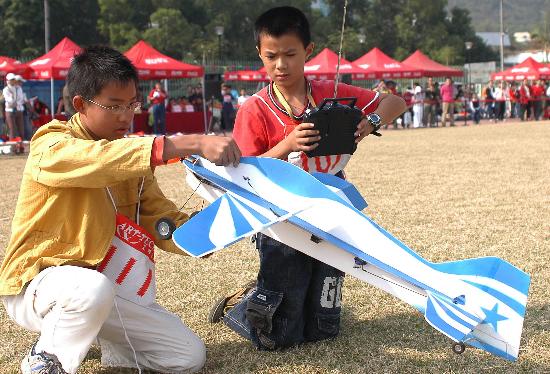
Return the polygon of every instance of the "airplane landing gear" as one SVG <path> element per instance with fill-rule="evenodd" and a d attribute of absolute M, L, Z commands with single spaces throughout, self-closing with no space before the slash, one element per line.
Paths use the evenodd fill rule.
<path fill-rule="evenodd" d="M 175 223 L 170 219 L 165 217 L 160 219 L 156 222 L 155 228 L 159 236 L 162 240 L 167 240 L 171 238 L 173 233 L 174 232 L 176 228 Z"/>
<path fill-rule="evenodd" d="M 465 350 L 465 344 L 462 342 L 454 342 L 452 346 L 452 351 L 456 354 L 462 354 Z"/>

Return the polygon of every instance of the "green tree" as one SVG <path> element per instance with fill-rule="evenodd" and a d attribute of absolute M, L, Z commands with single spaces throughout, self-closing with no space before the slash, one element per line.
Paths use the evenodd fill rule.
<path fill-rule="evenodd" d="M 45 53 L 44 36 L 44 15 L 43 0 L 0 0 L 0 14 L 2 14 L 2 22 L 0 22 L 0 34 L 3 40 L 0 44 L 0 54 L 26 58 L 30 59 Z M 96 24 L 99 11 L 97 0 L 83 0 L 76 2 L 61 0 L 50 0 L 50 48 L 58 43 L 63 37 L 68 36 L 79 45 L 86 45 L 103 41 L 96 30 Z M 86 14 L 86 17 L 74 16 L 82 13 Z"/>
<path fill-rule="evenodd" d="M 97 23 L 97 27 L 102 36 L 108 41 L 111 46 L 121 51 L 126 51 L 141 38 L 142 30 L 145 30 L 149 24 L 149 16 L 153 11 L 153 6 L 150 0 L 97 0 L 99 5 L 99 18 Z"/>
<path fill-rule="evenodd" d="M 159 8 L 150 16 L 151 24 L 151 28 L 147 29 L 143 35 L 146 40 L 164 53 L 176 59 L 182 59 L 190 49 L 190 47 L 199 33 L 199 27 L 188 22 L 178 9 Z"/>

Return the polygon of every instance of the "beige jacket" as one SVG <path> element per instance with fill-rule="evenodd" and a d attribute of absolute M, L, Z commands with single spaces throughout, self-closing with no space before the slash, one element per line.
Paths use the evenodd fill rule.
<path fill-rule="evenodd" d="M 12 233 L 0 271 L 0 295 L 15 295 L 44 268 L 66 264 L 93 267 L 102 260 L 114 235 L 115 223 L 115 210 L 105 188 L 110 187 L 119 212 L 135 220 L 140 181 L 145 176 L 145 181 L 141 197 L 140 224 L 155 237 L 155 244 L 166 251 L 182 253 L 171 241 L 161 241 L 153 227 L 160 217 L 170 217 L 179 226 L 188 219 L 187 215 L 178 211 L 176 206 L 164 196 L 157 183 L 151 167 L 151 151 L 154 137 L 120 139 L 112 141 L 94 139 L 81 123 L 78 113 L 67 122 L 53 121 L 39 129 L 31 141 L 30 152 L 25 168 L 12 226 Z"/>

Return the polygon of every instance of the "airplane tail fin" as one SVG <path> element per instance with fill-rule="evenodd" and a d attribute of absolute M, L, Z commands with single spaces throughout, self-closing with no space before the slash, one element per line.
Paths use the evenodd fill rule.
<path fill-rule="evenodd" d="M 432 264 L 436 269 L 442 272 L 457 275 L 460 280 L 489 294 L 512 309 L 513 309 L 522 322 L 526 311 L 528 291 L 530 284 L 530 276 L 526 273 L 502 259 L 495 257 L 486 257 L 436 264 Z M 520 335 L 517 338 L 519 344 Z"/>
<path fill-rule="evenodd" d="M 460 333 L 449 334 L 434 325 L 440 331 L 458 341 L 466 341 L 472 345 L 483 349 L 510 360 L 516 360 L 518 355 L 522 329 L 526 308 L 528 291 L 530 284 L 530 276 L 504 260 L 494 257 L 487 257 L 436 264 L 432 264 L 433 267 L 442 272 L 456 276 L 461 281 L 494 298 L 495 304 L 479 308 L 480 320 L 468 335 L 459 336 L 468 329 L 458 329 Z M 443 308 L 434 303 L 442 304 L 441 298 L 435 298 L 428 296 L 428 305 L 433 310 L 439 311 Z M 428 307 L 425 314 L 428 322 L 432 323 L 428 317 Z M 453 305 L 453 301 L 447 301 L 447 304 Z M 437 320 L 436 316 L 431 320 Z"/>

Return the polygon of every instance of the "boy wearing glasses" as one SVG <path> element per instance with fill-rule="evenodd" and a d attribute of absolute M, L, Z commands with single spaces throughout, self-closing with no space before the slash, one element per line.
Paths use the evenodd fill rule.
<path fill-rule="evenodd" d="M 179 318 L 155 302 L 154 245 L 170 252 L 181 253 L 171 241 L 160 241 L 153 227 L 159 218 L 168 217 L 179 225 L 189 218 L 164 196 L 154 176 L 154 168 L 169 159 L 197 153 L 220 165 L 238 164 L 241 152 L 231 138 L 197 135 L 166 137 L 124 138 L 137 108 L 137 72 L 128 59 L 109 47 L 89 47 L 73 58 L 67 82 L 76 114 L 67 122 L 53 121 L 39 129 L 32 139 L 12 226 L 12 234 L 0 271 L 0 294 L 9 317 L 23 327 L 41 334 L 21 363 L 22 373 L 75 373 L 93 342 L 99 342 L 102 350 L 102 364 L 106 366 L 138 367 L 161 372 L 194 372 L 200 370 L 205 360 L 205 345 Z"/>

